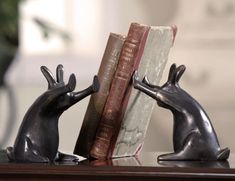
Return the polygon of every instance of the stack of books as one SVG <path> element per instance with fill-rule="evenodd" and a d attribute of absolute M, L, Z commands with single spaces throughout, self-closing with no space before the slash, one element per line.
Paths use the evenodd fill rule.
<path fill-rule="evenodd" d="M 169 51 L 173 44 L 177 29 L 175 26 L 149 26 L 136 23 L 131 23 L 127 36 L 111 33 L 108 40 L 98 73 L 98 77 L 100 82 L 100 88 L 99 92 L 91 96 L 75 148 L 74 153 L 87 158 L 105 159 L 117 157 L 132 156 L 136 155 L 142 147 L 147 129 L 155 103 L 155 100 L 133 88 L 132 83 L 132 76 L 134 71 L 138 70 L 139 77 L 147 76 L 152 83 L 158 85 L 160 80 L 168 58 Z"/>

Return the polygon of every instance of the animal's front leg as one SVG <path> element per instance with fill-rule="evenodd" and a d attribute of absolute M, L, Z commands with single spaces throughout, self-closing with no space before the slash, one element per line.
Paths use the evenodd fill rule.
<path fill-rule="evenodd" d="M 156 91 L 152 88 L 148 86 L 149 85 L 142 83 L 143 82 L 139 81 L 139 78 L 137 74 L 137 71 L 134 72 L 136 73 L 134 73 L 132 78 L 133 80 L 133 84 L 134 88 L 135 88 L 155 99 L 157 99 L 156 95 Z"/>
<path fill-rule="evenodd" d="M 99 89 L 99 82 L 97 76 L 95 76 L 93 82 L 93 84 L 87 88 L 81 91 L 77 92 L 70 92 L 66 94 L 65 95 L 60 97 L 60 98 L 57 102 L 57 108 L 63 111 L 67 109 L 79 101 L 93 93 L 97 92 Z"/>
<path fill-rule="evenodd" d="M 97 76 L 94 76 L 92 85 L 85 89 L 81 91 L 74 93 L 72 93 L 73 99 L 73 104 L 78 102 L 79 101 L 88 96 L 99 91 L 99 87 L 100 87 L 99 81 Z"/>
<path fill-rule="evenodd" d="M 150 83 L 150 82 L 147 77 L 148 76 L 144 76 L 143 81 L 142 79 L 142 83 L 143 83 L 150 87 L 156 89 L 154 90 L 158 91 L 162 88 L 161 87 Z"/>

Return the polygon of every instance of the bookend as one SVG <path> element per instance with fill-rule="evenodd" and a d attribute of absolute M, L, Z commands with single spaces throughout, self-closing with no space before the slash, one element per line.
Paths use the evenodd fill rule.
<path fill-rule="evenodd" d="M 178 83 L 180 79 L 186 68 L 184 65 L 177 67 L 176 68 L 176 64 L 173 64 L 170 69 L 167 82 L 163 86 L 158 86 L 150 84 L 146 76 L 142 81 L 140 81 L 136 71 L 133 75 L 133 84 L 135 88 L 143 92 L 156 100 L 158 105 L 161 107 L 168 109 L 172 112 L 174 120 L 173 137 L 173 141 L 174 153 L 164 154 L 159 156 L 158 159 L 159 161 L 188 160 L 226 160 L 229 156 L 230 152 L 229 148 L 221 149 L 214 129 L 209 118 L 204 110 L 199 103 L 180 87 Z"/>
<path fill-rule="evenodd" d="M 73 105 L 87 96 L 98 91 L 99 89 L 99 82 L 97 76 L 94 75 L 93 84 L 87 88 L 81 91 L 77 92 L 72 92 L 75 88 L 76 84 L 76 79 L 74 74 L 70 74 L 69 80 L 67 84 L 64 83 L 64 77 L 63 79 L 64 71 L 62 65 L 58 65 L 56 72 L 56 80 L 50 71 L 47 67 L 43 66 L 40 68 L 43 74 L 47 80 L 48 84 L 48 90 L 39 97 L 35 101 L 28 110 L 24 117 L 19 130 L 13 147 L 7 147 L 7 154 L 10 161 L 19 162 L 42 162 L 46 163 L 63 162 L 78 162 L 78 158 L 74 155 L 69 155 L 62 153 L 58 151 L 59 139 L 58 126 L 58 122 L 59 118 L 63 112 Z"/>
<path fill-rule="evenodd" d="M 203 161 L 199 160 L 195 161 L 184 161 L 180 160 L 174 161 L 170 160 L 172 161 L 158 161 L 158 163 L 160 166 L 169 167 L 180 167 L 184 168 L 186 167 L 193 168 L 191 167 L 204 168 L 230 168 L 230 166 L 229 161 L 225 160 L 221 161 L 214 160 L 210 161 L 207 160 Z"/>

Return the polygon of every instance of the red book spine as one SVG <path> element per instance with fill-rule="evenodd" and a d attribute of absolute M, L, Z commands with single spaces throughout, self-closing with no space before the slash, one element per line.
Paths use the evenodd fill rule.
<path fill-rule="evenodd" d="M 122 101 L 122 107 L 121 105 L 119 116 L 115 123 L 115 128 L 111 141 L 108 156 L 110 159 L 112 156 L 113 150 L 114 150 L 117 139 L 120 129 L 124 115 L 126 110 L 131 93 L 132 89 L 132 81 L 129 81 L 129 83 Z M 133 72 L 138 69 L 141 59 L 144 49 L 145 45 L 148 35 L 149 29 L 143 34 L 139 48 L 135 61 L 135 63 L 132 69 L 132 73 Z"/>

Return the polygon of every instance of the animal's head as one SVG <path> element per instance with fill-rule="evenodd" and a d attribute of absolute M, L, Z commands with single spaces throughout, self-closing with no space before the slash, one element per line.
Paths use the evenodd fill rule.
<path fill-rule="evenodd" d="M 190 102 L 192 98 L 186 92 L 180 88 L 179 83 L 179 81 L 181 78 L 186 69 L 187 68 L 183 65 L 176 67 L 176 64 L 172 64 L 169 71 L 168 78 L 167 82 L 160 87 L 157 93 L 158 101 L 158 105 L 172 110 L 180 110 Z"/>
<path fill-rule="evenodd" d="M 179 81 L 184 72 L 186 68 L 184 65 L 180 65 L 179 67 L 176 67 L 176 64 L 172 64 L 169 71 L 168 78 L 167 82 L 163 85 L 161 86 L 161 90 L 163 90 L 167 92 L 174 93 L 179 93 L 181 89 L 179 85 Z"/>
<path fill-rule="evenodd" d="M 56 79 L 51 72 L 47 67 L 43 66 L 42 65 L 41 70 L 43 74 L 47 80 L 48 84 L 48 89 L 41 97 L 41 102 L 39 103 L 44 108 L 43 110 L 47 113 L 49 113 L 58 114 L 58 115 L 85 97 L 99 90 L 99 82 L 97 76 L 95 76 L 93 80 L 93 84 L 89 87 L 88 88 L 78 92 L 73 92 L 76 86 L 76 79 L 74 74 L 70 74 L 69 80 L 67 84 L 65 84 L 64 79 L 64 72 L 63 67 L 62 65 L 58 65 L 56 71 Z"/>
<path fill-rule="evenodd" d="M 133 75 L 133 83 L 134 87 L 138 89 L 147 94 L 153 98 L 156 99 L 159 106 L 169 109 L 174 110 L 180 111 L 189 104 L 193 102 L 195 102 L 193 98 L 183 90 L 181 89 L 179 85 L 179 81 L 183 74 L 186 68 L 183 64 L 176 68 L 176 64 L 172 64 L 171 68 L 170 68 L 167 82 L 164 85 L 160 86 L 152 85 L 148 80 L 146 76 L 141 82 L 138 77 L 137 72 Z"/>
<path fill-rule="evenodd" d="M 56 78 L 54 77 L 52 73 L 46 66 L 42 66 L 41 69 L 42 72 L 46 79 L 48 83 L 48 90 L 41 96 L 43 99 L 43 106 L 47 109 L 51 108 L 49 109 L 54 113 L 58 113 L 56 112 L 61 111 L 64 109 L 62 105 L 62 103 L 67 102 L 65 103 L 69 104 L 69 96 L 75 88 L 76 84 L 76 79 L 74 74 L 71 74 L 68 81 L 67 85 L 65 84 L 64 79 L 64 72 L 63 67 L 62 65 L 58 65 L 56 71 Z"/>

